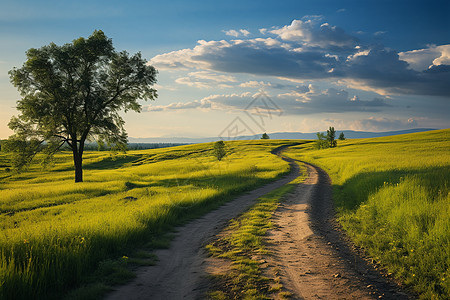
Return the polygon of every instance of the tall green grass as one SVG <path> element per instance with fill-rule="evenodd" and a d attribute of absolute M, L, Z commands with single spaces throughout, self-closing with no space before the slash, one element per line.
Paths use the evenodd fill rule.
<path fill-rule="evenodd" d="M 424 299 L 450 299 L 450 189 L 450 129 L 428 132 L 380 138 L 340 141 L 337 148 L 321 150 L 314 150 L 312 146 L 297 146 L 285 153 L 289 156 L 313 163 L 325 169 L 331 176 L 334 188 L 334 198 L 340 221 L 344 228 L 357 244 L 365 248 L 371 256 L 399 279 L 412 288 Z"/>
<path fill-rule="evenodd" d="M 138 151 L 115 155 L 106 152 L 87 152 L 85 156 L 85 182 L 73 184 L 73 169 L 70 153 L 59 154 L 53 167 L 32 166 L 28 172 L 19 174 L 6 170 L 8 161 L 6 156 L 0 156 L 0 214 L 0 299 L 46 299 L 59 298 L 68 290 L 78 286 L 106 260 L 128 255 L 136 247 L 154 247 L 158 237 L 167 232 L 174 226 L 199 215 L 229 200 L 237 194 L 276 179 L 289 170 L 288 164 L 269 152 L 276 147 L 289 143 L 288 141 L 237 141 L 227 143 L 227 156 L 219 163 L 213 156 L 211 143 L 170 148 Z"/>

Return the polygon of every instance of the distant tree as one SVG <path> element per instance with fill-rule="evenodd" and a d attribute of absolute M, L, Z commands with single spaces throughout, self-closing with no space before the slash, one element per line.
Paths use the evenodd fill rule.
<path fill-rule="evenodd" d="M 270 139 L 269 135 L 266 133 L 264 133 L 261 138 L 262 139 Z"/>
<path fill-rule="evenodd" d="M 214 154 L 215 156 L 219 161 L 226 155 L 225 144 L 223 141 L 218 141 L 214 143 Z"/>
<path fill-rule="evenodd" d="M 18 169 L 31 162 L 38 152 L 43 152 L 48 159 L 65 144 L 72 149 L 75 171 L 75 182 L 83 181 L 82 164 L 83 151 L 86 141 L 101 140 L 118 148 L 125 148 L 127 140 L 124 122 L 118 111 L 142 111 L 137 99 L 154 100 L 157 96 L 156 90 L 151 87 L 156 81 L 157 71 L 138 53 L 131 56 L 126 51 L 116 52 L 113 47 L 112 42 L 102 31 L 94 31 L 92 35 L 86 39 L 81 37 L 68 44 L 58 46 L 53 43 L 38 49 L 31 48 L 26 52 L 27 60 L 21 68 L 15 68 L 9 72 L 12 84 L 17 87 L 23 98 L 17 102 L 17 108 L 20 113 L 17 117 L 13 116 L 8 126 L 16 132 L 8 140 L 5 146 L 14 153 L 14 164 Z"/>
<path fill-rule="evenodd" d="M 104 141 L 100 140 L 98 140 L 97 143 L 97 151 L 102 151 L 106 150 L 106 146 Z"/>
<path fill-rule="evenodd" d="M 322 149 L 329 148 L 329 144 L 327 140 L 327 138 L 324 133 L 318 132 L 317 133 L 316 148 L 318 149 Z"/>
<path fill-rule="evenodd" d="M 336 132 L 334 128 L 335 127 L 329 127 L 329 130 L 327 130 L 327 140 L 329 144 L 329 147 L 332 148 L 337 146 L 337 141 L 335 140 Z"/>
<path fill-rule="evenodd" d="M 345 140 L 345 137 L 343 132 L 341 132 L 339 136 L 339 140 Z"/>

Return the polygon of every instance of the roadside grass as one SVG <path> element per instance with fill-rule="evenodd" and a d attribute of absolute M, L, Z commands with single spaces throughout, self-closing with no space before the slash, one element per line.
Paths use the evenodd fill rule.
<path fill-rule="evenodd" d="M 266 248 L 265 237 L 267 230 L 272 229 L 273 225 L 271 221 L 273 214 L 284 197 L 295 189 L 296 185 L 304 180 L 306 175 L 306 169 L 305 165 L 300 165 L 301 175 L 290 183 L 275 190 L 257 199 L 257 203 L 252 206 L 244 213 L 229 222 L 228 226 L 219 234 L 219 238 L 206 246 L 210 254 L 217 257 L 231 262 L 231 270 L 225 274 L 213 275 L 213 288 L 208 294 L 209 299 L 269 299 L 275 295 L 280 299 L 288 298 L 290 294 L 282 290 L 282 285 L 276 273 L 270 274 L 265 274 L 266 262 L 265 257 L 270 254 Z"/>
<path fill-rule="evenodd" d="M 274 148 L 291 143 L 290 141 L 235 141 L 227 142 L 227 156 L 219 163 L 212 154 L 213 143 L 182 146 L 172 148 L 132 151 L 125 154 L 112 154 L 108 152 L 86 152 L 84 162 L 84 183 L 73 183 L 73 169 L 70 152 L 57 155 L 53 166 L 44 168 L 35 164 L 26 172 L 18 174 L 8 170 L 8 158 L 4 153 L 0 155 L 0 299 L 59 299 L 70 290 L 82 286 L 82 288 L 70 294 L 69 299 L 101 294 L 108 290 L 110 285 L 128 280 L 132 277 L 126 270 L 134 264 L 151 264 L 155 260 L 133 249 L 152 249 L 169 245 L 171 229 L 177 225 L 199 216 L 231 199 L 239 194 L 274 180 L 289 171 L 288 164 L 269 152 Z M 104 274 L 114 274 L 119 274 L 117 279 Z"/>
<path fill-rule="evenodd" d="M 450 129 L 380 138 L 338 141 L 338 148 L 316 150 L 307 144 L 290 148 L 286 153 L 287 156 L 316 164 L 328 172 L 332 179 L 334 188 L 334 199 L 340 222 L 349 235 L 358 245 L 363 247 L 374 260 L 425 299 L 450 299 L 450 150 Z"/>

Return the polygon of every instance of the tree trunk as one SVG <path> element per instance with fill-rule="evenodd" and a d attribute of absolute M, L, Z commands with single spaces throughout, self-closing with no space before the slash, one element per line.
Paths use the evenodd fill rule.
<path fill-rule="evenodd" d="M 77 153 L 74 153 L 74 158 L 75 176 L 75 182 L 83 182 L 83 178 L 82 161 L 82 156 Z"/>

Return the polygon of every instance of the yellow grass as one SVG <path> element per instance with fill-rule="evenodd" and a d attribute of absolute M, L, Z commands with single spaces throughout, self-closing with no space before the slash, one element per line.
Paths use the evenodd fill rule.
<path fill-rule="evenodd" d="M 228 200 L 238 194 L 275 179 L 288 171 L 288 164 L 269 152 L 288 141 L 236 141 L 227 143 L 227 156 L 220 162 L 213 157 L 213 143 L 183 146 L 166 149 L 133 151 L 113 156 L 107 152 L 87 152 L 84 161 L 84 183 L 74 183 L 71 157 L 69 152 L 56 156 L 56 164 L 50 168 L 32 167 L 27 173 L 15 174 L 6 170 L 7 156 L 0 156 L 0 179 L 0 229 L 0 298 L 28 299 L 33 298 L 57 298 L 69 288 L 79 285 L 85 276 L 95 270 L 101 261 L 109 258 L 127 256 L 133 247 L 152 246 L 152 242 L 175 225 L 190 218 L 198 216 Z"/>

